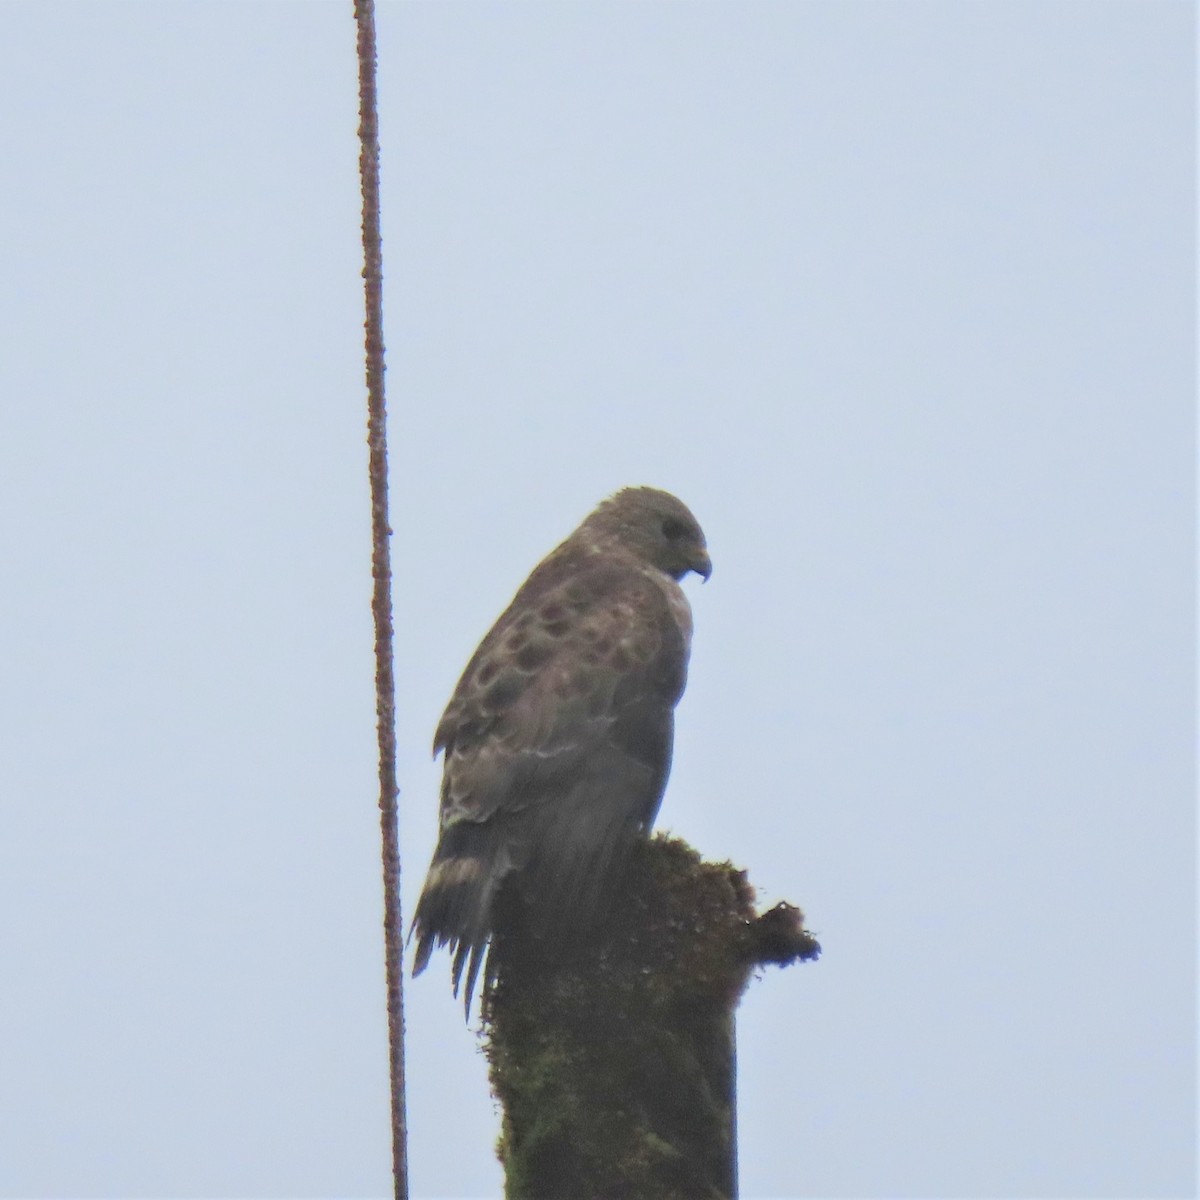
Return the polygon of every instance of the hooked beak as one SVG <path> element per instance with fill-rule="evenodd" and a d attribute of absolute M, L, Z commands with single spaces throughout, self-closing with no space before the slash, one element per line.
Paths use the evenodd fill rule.
<path fill-rule="evenodd" d="M 696 574 L 700 575 L 703 581 L 707 582 L 711 575 L 713 569 L 712 562 L 707 550 L 701 550 L 693 560 L 691 564 L 691 568 Z"/>

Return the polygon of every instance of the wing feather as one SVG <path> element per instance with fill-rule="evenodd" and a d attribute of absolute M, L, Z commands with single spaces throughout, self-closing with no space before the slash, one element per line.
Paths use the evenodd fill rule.
<path fill-rule="evenodd" d="M 515 871 L 533 907 L 532 933 L 548 943 L 594 923 L 629 843 L 653 821 L 669 771 L 674 707 L 684 686 L 690 629 L 685 600 L 675 582 L 620 554 L 592 555 L 568 541 L 535 570 L 470 660 L 436 731 L 434 749 L 445 753 L 438 848 L 413 922 L 418 938 L 416 969 L 422 970 L 434 945 L 451 945 L 455 988 L 467 970 L 467 1008 L 490 934 L 498 889 Z"/>

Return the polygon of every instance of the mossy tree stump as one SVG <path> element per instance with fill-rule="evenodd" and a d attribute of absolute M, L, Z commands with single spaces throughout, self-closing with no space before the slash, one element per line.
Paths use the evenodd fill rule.
<path fill-rule="evenodd" d="M 494 945 L 499 974 L 484 998 L 483 1014 L 492 1087 L 504 1110 L 499 1152 L 506 1171 L 506 1200 L 725 1200 L 736 1195 L 734 1009 L 754 969 L 764 963 L 786 964 L 817 957 L 821 948 L 803 927 L 801 911 L 784 903 L 759 916 L 745 873 L 727 864 L 706 863 L 683 842 L 660 835 L 638 846 L 612 919 L 571 958 L 548 962 L 502 930 Z"/>

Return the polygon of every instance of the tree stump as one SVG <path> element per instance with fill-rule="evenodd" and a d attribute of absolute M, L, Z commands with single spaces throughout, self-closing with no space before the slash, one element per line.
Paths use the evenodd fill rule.
<path fill-rule="evenodd" d="M 498 1153 L 505 1167 L 507 1200 L 729 1200 L 736 1195 L 734 1010 L 751 974 L 763 963 L 787 964 L 818 957 L 821 947 L 804 928 L 801 911 L 784 903 L 759 916 L 746 874 L 727 863 L 705 863 L 685 842 L 659 835 L 636 847 L 620 898 L 605 926 L 572 953 L 549 961 L 502 925 L 493 949 L 499 971 L 484 997 L 483 1016 L 492 1087 L 504 1110 Z"/>

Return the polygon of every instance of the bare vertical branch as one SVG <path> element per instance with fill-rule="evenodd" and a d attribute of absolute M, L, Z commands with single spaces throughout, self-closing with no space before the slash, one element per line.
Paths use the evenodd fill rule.
<path fill-rule="evenodd" d="M 372 532 L 373 610 L 375 639 L 377 731 L 378 738 L 387 997 L 389 1036 L 394 1188 L 395 1200 L 408 1200 L 403 1032 L 403 948 L 399 890 L 400 861 L 398 840 L 393 643 L 388 497 L 384 347 L 382 313 L 382 242 L 380 224 L 379 149 L 376 80 L 376 44 L 373 0 L 355 0 L 360 108 L 360 174 L 362 197 L 362 236 L 364 263 L 366 381 L 368 396 L 368 431 Z"/>

